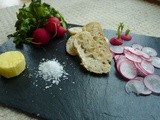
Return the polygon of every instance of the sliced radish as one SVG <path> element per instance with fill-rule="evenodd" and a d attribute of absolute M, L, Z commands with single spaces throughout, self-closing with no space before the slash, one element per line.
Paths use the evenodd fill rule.
<path fill-rule="evenodd" d="M 141 57 L 141 59 L 147 61 L 148 62 L 152 62 L 151 56 L 150 58 L 147 58 Z"/>
<path fill-rule="evenodd" d="M 143 60 L 141 63 L 142 68 L 149 74 L 153 74 L 154 72 L 154 66 L 149 62 Z"/>
<path fill-rule="evenodd" d="M 114 58 L 115 62 L 116 61 L 119 59 L 120 55 L 115 55 Z"/>
<path fill-rule="evenodd" d="M 125 55 L 123 55 L 123 54 L 119 56 L 118 60 L 125 58 L 126 58 Z"/>
<path fill-rule="evenodd" d="M 110 49 L 113 53 L 118 54 L 122 54 L 124 49 L 124 47 L 122 46 L 110 46 Z"/>
<path fill-rule="evenodd" d="M 152 65 L 156 67 L 156 68 L 160 68 L 160 58 L 158 57 L 151 57 L 152 61 L 152 63 L 151 61 Z"/>
<path fill-rule="evenodd" d="M 125 88 L 127 93 L 131 93 L 132 92 L 137 94 L 137 95 L 141 94 L 146 95 L 148 95 L 152 93 L 152 91 L 147 88 L 144 84 L 143 79 L 141 80 L 137 80 L 133 79 L 135 80 L 131 80 L 127 82 Z"/>
<path fill-rule="evenodd" d="M 160 76 L 156 75 L 149 75 L 145 77 L 144 80 L 144 84 L 145 84 L 147 88 L 156 93 L 160 93 Z"/>
<path fill-rule="evenodd" d="M 136 95 L 143 94 L 144 95 L 148 95 L 152 93 L 152 91 L 147 88 L 146 87 L 144 84 L 143 80 L 131 80 L 127 82 L 125 88 L 127 93 L 131 93 L 132 92 L 138 94 Z"/>
<path fill-rule="evenodd" d="M 130 52 L 125 52 L 124 55 L 125 53 L 125 57 L 134 62 L 139 62 L 139 64 L 142 60 L 140 57 Z"/>
<path fill-rule="evenodd" d="M 142 51 L 138 50 L 136 50 L 139 54 L 139 56 L 144 57 L 142 58 L 149 59 L 150 57 L 150 56 Z"/>
<path fill-rule="evenodd" d="M 143 46 L 140 45 L 136 43 L 134 43 L 133 45 L 132 43 L 132 48 L 140 50 L 142 50 Z"/>
<path fill-rule="evenodd" d="M 134 50 L 132 47 L 126 46 L 125 45 L 124 50 L 125 50 L 129 52 L 135 51 Z"/>
<path fill-rule="evenodd" d="M 136 81 L 131 81 L 133 80 L 129 81 L 128 81 L 125 86 L 125 89 L 127 93 L 130 93 L 134 91 L 137 92 L 136 88 L 134 86 L 134 82 Z"/>
<path fill-rule="evenodd" d="M 143 76 L 143 77 L 149 74 L 142 68 L 141 63 L 134 62 L 134 64 L 138 70 L 138 75 Z"/>
<path fill-rule="evenodd" d="M 119 71 L 120 65 L 121 63 L 127 60 L 129 60 L 123 55 L 119 56 L 119 59 L 117 61 L 116 66 L 118 71 Z"/>
<path fill-rule="evenodd" d="M 149 47 L 143 47 L 142 51 L 152 57 L 158 56 L 157 55 L 156 49 L 155 51 L 153 48 Z"/>
<path fill-rule="evenodd" d="M 138 50 L 139 49 L 134 49 L 130 47 L 126 47 L 125 45 L 124 50 L 125 53 L 127 51 L 132 53 L 138 56 L 142 56 L 143 55 L 142 51 Z"/>
<path fill-rule="evenodd" d="M 137 75 L 137 69 L 133 63 L 134 62 L 128 61 L 130 60 L 126 60 L 122 62 L 121 63 L 119 67 L 119 70 L 122 76 L 123 76 L 128 79 L 132 79 L 136 77 Z"/>
<path fill-rule="evenodd" d="M 145 78 L 141 77 L 136 77 L 133 79 L 130 80 L 143 80 Z"/>

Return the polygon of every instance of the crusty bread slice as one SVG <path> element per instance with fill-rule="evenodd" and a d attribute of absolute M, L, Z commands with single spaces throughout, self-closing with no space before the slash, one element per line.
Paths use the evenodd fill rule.
<path fill-rule="evenodd" d="M 72 36 L 71 35 L 67 41 L 66 45 L 66 49 L 67 53 L 68 53 L 73 56 L 76 56 L 77 54 L 77 52 L 74 46 L 75 35 Z"/>
<path fill-rule="evenodd" d="M 76 40 L 75 38 L 74 42 L 74 45 L 77 50 L 77 52 L 82 61 L 81 65 L 83 65 L 88 71 L 99 74 L 106 73 L 108 73 L 110 71 L 111 67 L 107 60 L 106 60 L 104 56 L 101 52 L 95 40 L 93 40 L 93 38 L 89 32 L 85 31 L 78 33 L 75 35 Z"/>
<path fill-rule="evenodd" d="M 110 43 L 106 42 L 105 37 L 103 33 L 103 30 L 99 22 L 91 22 L 87 24 L 82 28 L 84 32 L 85 31 L 86 31 L 90 32 L 93 37 L 93 38 L 96 42 L 99 48 L 102 52 L 106 59 L 110 62 L 112 59 L 112 55 L 109 48 L 109 44 Z"/>

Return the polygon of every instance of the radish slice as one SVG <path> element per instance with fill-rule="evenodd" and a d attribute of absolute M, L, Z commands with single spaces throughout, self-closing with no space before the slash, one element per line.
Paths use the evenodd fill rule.
<path fill-rule="evenodd" d="M 152 49 L 154 48 L 148 47 L 144 47 L 142 50 L 142 51 L 152 57 L 158 56 L 157 55 L 157 54 L 156 50 Z"/>
<path fill-rule="evenodd" d="M 125 50 L 129 52 L 132 52 L 132 54 L 134 50 L 135 51 L 132 47 L 125 46 L 124 49 Z"/>
<path fill-rule="evenodd" d="M 136 77 L 133 79 L 130 80 L 143 80 L 145 78 L 141 77 Z"/>
<path fill-rule="evenodd" d="M 146 59 L 149 59 L 151 57 L 149 55 L 139 50 L 135 50 L 140 54 L 138 55 Z"/>
<path fill-rule="evenodd" d="M 120 55 L 117 61 L 116 66 L 118 71 L 119 71 L 120 65 L 121 63 L 127 60 L 128 60 L 124 55 Z"/>
<path fill-rule="evenodd" d="M 126 58 L 123 54 L 119 56 L 118 60 L 125 58 Z"/>
<path fill-rule="evenodd" d="M 141 63 L 140 62 L 143 60 L 138 56 L 129 52 L 126 52 L 124 53 L 126 57 L 127 58 L 132 61 L 135 62 Z"/>
<path fill-rule="evenodd" d="M 110 49 L 113 53 L 118 54 L 122 54 L 124 49 L 124 47 L 122 46 L 110 46 Z"/>
<path fill-rule="evenodd" d="M 116 61 L 119 59 L 120 55 L 115 55 L 114 58 L 115 62 Z"/>
<path fill-rule="evenodd" d="M 144 84 L 143 80 L 131 80 L 127 82 L 125 88 L 127 93 L 131 93 L 132 92 L 137 94 L 137 95 L 141 94 L 146 95 L 148 95 L 152 93 L 152 91 L 147 88 Z"/>
<path fill-rule="evenodd" d="M 139 53 L 139 50 L 136 49 L 136 50 L 130 47 L 124 47 L 125 52 L 124 50 L 125 53 L 127 51 L 132 53 L 138 56 L 141 56 L 142 55 L 140 51 Z"/>
<path fill-rule="evenodd" d="M 158 57 L 151 57 L 152 61 L 151 64 L 157 68 L 160 68 L 160 58 Z"/>
<path fill-rule="evenodd" d="M 150 58 L 147 58 L 141 57 L 141 59 L 147 61 L 148 62 L 152 62 L 151 56 Z"/>
<path fill-rule="evenodd" d="M 143 76 L 149 75 L 148 74 L 142 67 L 140 63 L 138 63 L 134 62 L 134 64 L 138 70 L 138 75 Z"/>
<path fill-rule="evenodd" d="M 153 74 L 154 72 L 154 66 L 149 62 L 143 60 L 141 63 L 142 68 L 149 74 Z"/>
<path fill-rule="evenodd" d="M 123 63 L 122 61 L 119 67 L 119 70 L 122 76 L 123 76 L 128 79 L 132 79 L 136 77 L 137 75 L 137 69 L 133 63 L 134 62 L 132 62 L 128 60 L 124 60 Z"/>
<path fill-rule="evenodd" d="M 160 93 L 160 76 L 156 75 L 149 75 L 145 77 L 144 80 L 144 84 L 145 84 L 147 88 L 156 93 Z"/>
<path fill-rule="evenodd" d="M 142 50 L 143 46 L 140 45 L 136 43 L 134 43 L 133 45 L 132 43 L 132 48 L 140 50 Z"/>

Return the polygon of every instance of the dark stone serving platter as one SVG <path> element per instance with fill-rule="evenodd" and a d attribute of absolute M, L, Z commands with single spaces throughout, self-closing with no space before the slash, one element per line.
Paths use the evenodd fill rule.
<path fill-rule="evenodd" d="M 7 42 L 0 46 L 0 52 L 3 52 L 11 50 L 18 50 L 22 52 L 26 58 L 27 66 L 26 70 L 20 75 L 9 80 L 2 77 L 0 77 L 0 103 L 7 106 L 21 110 L 32 115 L 37 116 L 42 119 L 55 120 L 159 120 L 160 116 L 159 112 L 160 110 L 159 95 L 153 94 L 146 96 L 138 96 L 134 94 L 127 94 L 125 90 L 125 86 L 126 82 L 116 71 L 114 67 L 114 61 L 111 62 L 112 67 L 111 71 L 107 74 L 99 75 L 93 74 L 86 71 L 80 65 L 80 60 L 76 57 L 71 56 L 67 54 L 65 49 L 66 41 L 69 36 L 69 32 L 66 36 L 60 39 L 53 39 L 48 45 L 41 47 L 36 47 L 32 45 L 24 45 L 21 47 L 16 48 L 12 40 L 8 40 Z M 69 74 L 67 80 L 61 80 L 59 84 L 57 85 L 54 84 L 51 88 L 45 89 L 46 82 L 41 78 L 37 78 L 34 74 L 37 70 L 40 62 L 43 58 L 48 59 L 52 59 L 56 58 L 61 64 L 65 63 L 65 71 Z M 160 38 L 134 34 L 131 34 L 133 38 L 130 42 L 124 42 L 124 45 L 130 46 L 134 43 L 136 43 L 154 48 L 160 54 Z M 108 38 L 115 36 L 115 31 L 109 30 L 104 30 L 104 35 Z M 160 74 L 160 70 L 156 69 L 156 74 Z M 78 26 L 76 25 L 70 24 L 69 27 Z"/>

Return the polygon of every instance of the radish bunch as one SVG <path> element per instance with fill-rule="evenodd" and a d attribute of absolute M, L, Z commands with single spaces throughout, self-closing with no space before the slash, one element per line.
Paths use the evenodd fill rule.
<path fill-rule="evenodd" d="M 130 41 L 132 39 L 131 35 L 129 35 L 130 30 L 128 28 L 125 33 L 126 34 L 122 34 L 123 28 L 124 28 L 124 24 L 122 23 L 120 23 L 117 30 L 117 34 L 116 32 L 117 36 L 116 37 L 112 37 L 110 40 L 110 43 L 113 45 L 122 45 L 123 43 L 123 41 Z"/>
<path fill-rule="evenodd" d="M 159 75 L 155 75 L 154 72 L 156 68 L 160 68 L 160 58 L 158 57 L 157 56 L 157 51 L 150 47 L 144 47 L 138 44 L 132 44 L 132 47 L 126 46 L 110 46 L 110 49 L 114 56 L 114 58 L 116 65 L 116 69 L 120 75 L 124 77 L 127 80 L 129 80 L 126 85 L 126 90 L 128 93 L 133 92 L 139 95 L 140 94 L 147 95 L 152 93 L 152 92 L 156 93 L 160 93 L 160 77 Z"/>
<path fill-rule="evenodd" d="M 62 27 L 60 21 L 57 17 L 50 17 L 47 21 L 44 27 L 42 28 L 37 28 L 37 29 L 33 31 L 33 36 L 32 34 L 33 39 L 33 43 L 39 45 L 44 45 L 48 43 L 51 39 L 51 38 L 58 37 L 63 37 L 65 34 L 67 30 L 65 29 L 67 28 Z"/>

